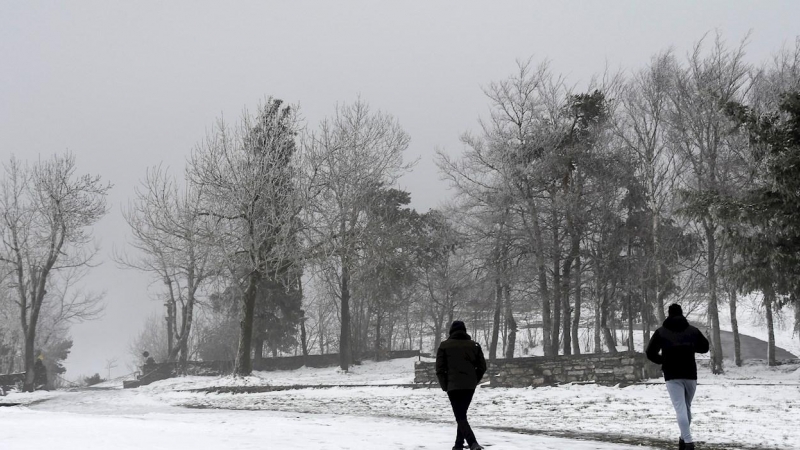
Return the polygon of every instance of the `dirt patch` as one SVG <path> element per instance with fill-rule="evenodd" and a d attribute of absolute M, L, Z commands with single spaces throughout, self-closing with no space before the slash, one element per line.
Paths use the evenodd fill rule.
<path fill-rule="evenodd" d="M 334 384 L 332 385 L 270 385 L 248 386 L 223 386 L 199 388 L 195 389 L 181 390 L 179 392 L 201 393 L 236 394 L 245 394 L 262 393 L 284 391 L 314 389 L 347 388 L 364 388 L 387 387 L 397 387 L 417 389 L 429 388 L 425 385 L 411 384 L 386 384 L 382 385 L 370 384 Z"/>

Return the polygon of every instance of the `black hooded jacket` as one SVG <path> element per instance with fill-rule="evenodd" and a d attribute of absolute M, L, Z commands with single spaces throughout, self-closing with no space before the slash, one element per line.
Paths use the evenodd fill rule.
<path fill-rule="evenodd" d="M 485 358 L 480 345 L 472 340 L 465 330 L 458 329 L 453 331 L 448 339 L 442 342 L 438 348 L 436 360 L 436 372 L 441 388 L 447 392 L 462 389 L 475 389 L 487 370 Z"/>
<path fill-rule="evenodd" d="M 658 328 L 650 340 L 645 353 L 650 361 L 661 365 L 665 380 L 680 379 L 697 380 L 697 367 L 694 357 L 695 353 L 707 353 L 709 349 L 709 343 L 705 336 L 695 327 L 690 325 L 684 316 L 672 316 L 665 320 L 662 327 Z"/>

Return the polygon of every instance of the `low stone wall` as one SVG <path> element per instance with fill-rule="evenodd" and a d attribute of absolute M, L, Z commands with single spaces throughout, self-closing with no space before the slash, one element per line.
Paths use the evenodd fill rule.
<path fill-rule="evenodd" d="M 265 358 L 252 361 L 254 371 L 296 370 L 302 367 L 311 367 L 318 368 L 339 366 L 339 353 L 334 354 Z M 152 383 L 156 381 L 173 377 L 179 373 L 177 363 L 169 363 L 165 362 L 142 366 L 140 375 L 137 380 L 124 382 L 123 387 L 132 388 Z M 188 375 L 209 376 L 218 376 L 233 373 L 234 361 L 188 361 L 186 365 L 184 374 Z M 420 355 L 418 350 L 389 351 L 382 355 L 382 359 L 394 359 L 416 357 Z"/>
<path fill-rule="evenodd" d="M 624 353 L 614 354 L 591 354 L 571 356 L 518 358 L 514 359 L 499 359 L 488 367 L 487 376 L 492 387 L 534 387 L 554 385 L 573 382 L 593 382 L 605 385 L 612 385 L 630 383 L 661 376 L 660 367 L 648 361 L 643 353 Z M 434 362 L 417 362 L 415 366 L 415 383 L 438 385 Z"/>
<path fill-rule="evenodd" d="M 283 357 L 273 358 L 265 358 L 253 361 L 253 369 L 257 371 L 294 370 L 304 367 L 312 367 L 316 368 L 333 367 L 339 365 L 339 353 L 331 353 L 333 354 Z M 415 357 L 419 356 L 419 350 L 403 350 L 387 352 L 381 355 L 381 359 L 385 360 Z"/>
<path fill-rule="evenodd" d="M 25 374 L 23 371 L 22 373 L 4 374 L 0 374 L 0 386 L 4 386 L 9 388 L 14 386 L 18 383 L 23 383 L 25 378 Z"/>
<path fill-rule="evenodd" d="M 326 367 L 333 367 L 339 364 L 339 354 L 326 354 L 324 355 L 292 356 L 287 357 L 265 358 L 257 360 L 253 360 L 253 370 L 260 371 L 295 370 L 305 366 L 317 368 Z"/>

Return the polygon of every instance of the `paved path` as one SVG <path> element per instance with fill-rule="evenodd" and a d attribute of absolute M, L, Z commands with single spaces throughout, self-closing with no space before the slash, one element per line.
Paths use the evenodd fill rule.
<path fill-rule="evenodd" d="M 768 343 L 760 339 L 750 336 L 740 334 L 741 354 L 743 360 L 756 359 L 766 360 L 768 353 Z M 734 355 L 734 344 L 733 333 L 725 330 L 721 331 L 721 341 L 723 348 L 723 354 L 726 359 L 733 359 Z M 797 356 L 779 347 L 776 347 L 776 360 L 784 360 L 797 359 Z"/>

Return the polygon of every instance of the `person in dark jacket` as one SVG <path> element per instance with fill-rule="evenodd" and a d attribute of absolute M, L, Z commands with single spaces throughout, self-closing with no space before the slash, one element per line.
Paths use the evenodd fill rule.
<path fill-rule="evenodd" d="M 646 356 L 653 362 L 661 365 L 666 383 L 666 387 L 676 413 L 681 435 L 679 439 L 679 450 L 694 450 L 695 446 L 690 432 L 691 416 L 691 405 L 697 386 L 697 367 L 695 359 L 695 353 L 707 353 L 709 349 L 709 343 L 705 336 L 695 327 L 690 325 L 684 316 L 680 305 L 672 304 L 668 310 L 668 317 L 661 327 L 657 329 L 651 338 L 646 349 Z"/>
<path fill-rule="evenodd" d="M 453 321 L 449 331 L 449 338 L 440 344 L 437 352 L 436 363 L 436 374 L 442 390 L 447 392 L 457 423 L 457 432 L 455 444 L 453 449 L 462 449 L 465 439 L 471 450 L 479 450 L 484 449 L 478 442 L 467 420 L 467 412 L 476 388 L 486 371 L 486 362 L 480 345 L 471 339 L 467 332 L 464 322 L 460 321 Z"/>

